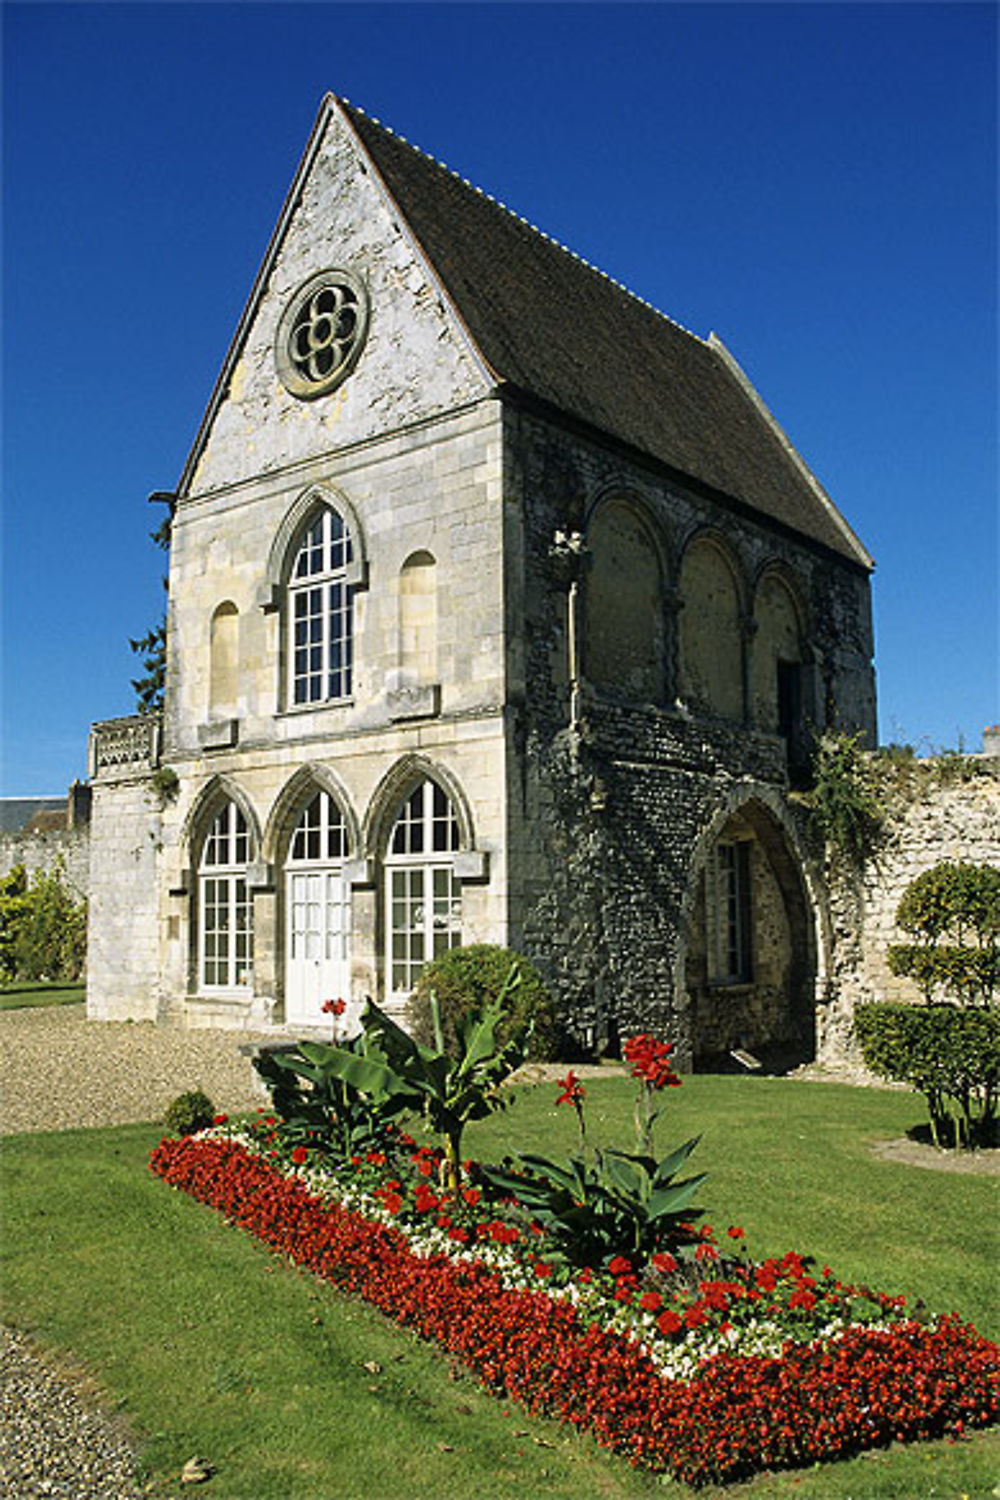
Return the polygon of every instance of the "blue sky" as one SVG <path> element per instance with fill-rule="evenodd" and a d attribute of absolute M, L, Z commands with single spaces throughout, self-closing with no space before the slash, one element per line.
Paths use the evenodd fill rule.
<path fill-rule="evenodd" d="M 324 91 L 341 92 L 699 334 L 721 336 L 877 560 L 874 584 L 881 739 L 978 749 L 983 726 L 999 719 L 997 566 L 997 9 L 977 4 L 4 4 L 3 23 L 3 794 L 57 793 L 84 771 L 88 723 L 133 711 L 131 636 L 141 635 L 160 612 L 162 559 L 147 538 L 160 516 L 145 496 L 174 487 Z"/>

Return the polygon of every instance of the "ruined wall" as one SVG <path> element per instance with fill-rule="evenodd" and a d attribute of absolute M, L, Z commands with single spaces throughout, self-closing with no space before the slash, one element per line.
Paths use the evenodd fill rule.
<path fill-rule="evenodd" d="M 49 872 L 59 867 L 69 889 L 77 899 L 85 899 L 88 893 L 90 850 L 89 828 L 77 830 L 63 830 L 0 835 L 0 874 L 5 873 L 18 864 L 23 864 L 29 876 L 39 872 Z"/>
<path fill-rule="evenodd" d="M 684 549 L 723 528 L 745 621 L 758 582 L 780 567 L 794 582 L 813 628 L 808 640 L 812 672 L 802 711 L 821 724 L 824 710 L 875 733 L 867 578 L 823 554 L 733 515 L 617 456 L 519 413 L 509 412 L 508 539 L 509 701 L 512 709 L 509 849 L 512 932 L 557 987 L 569 1023 L 582 1040 L 600 1044 L 638 1025 L 672 1036 L 687 1061 L 727 1029 L 686 987 L 687 957 L 698 940 L 697 875 L 709 843 L 740 805 L 758 806 L 770 842 L 769 863 L 785 867 L 783 900 L 797 902 L 798 944 L 807 951 L 794 966 L 777 953 L 783 941 L 768 914 L 768 880 L 760 879 L 756 982 L 740 1002 L 767 1020 L 783 1008 L 790 1032 L 811 1023 L 820 964 L 816 883 L 807 902 L 803 858 L 787 803 L 787 742 L 754 720 L 753 628 L 730 631 L 731 659 L 715 665 L 725 681 L 709 712 L 685 702 L 685 617 L 696 620 L 699 609 L 684 598 Z M 661 563 L 660 608 L 665 655 L 661 701 L 649 701 L 650 675 L 640 680 L 639 700 L 627 681 L 591 683 L 582 633 L 600 628 L 588 589 L 595 568 L 602 597 L 614 595 L 606 568 L 587 557 L 591 519 L 610 503 L 631 505 L 656 543 Z M 719 640 L 700 644 L 699 668 L 710 671 Z M 582 549 L 553 543 L 556 533 L 581 533 Z M 781 631 L 763 636 L 771 653 L 785 646 Z M 627 592 L 632 579 L 623 573 L 618 587 Z"/>
<path fill-rule="evenodd" d="M 830 1060 L 859 1061 L 851 1030 L 854 1006 L 865 1001 L 918 1001 L 921 993 L 912 981 L 892 975 L 885 960 L 888 946 L 908 940 L 896 925 L 895 913 L 907 884 L 942 860 L 1000 865 L 1000 758 L 972 757 L 919 768 L 891 797 L 883 840 L 859 876 L 834 859 L 828 869 L 833 937 L 833 962 L 831 972 L 831 1003 L 825 1015 L 821 1039 L 822 1055 Z"/>

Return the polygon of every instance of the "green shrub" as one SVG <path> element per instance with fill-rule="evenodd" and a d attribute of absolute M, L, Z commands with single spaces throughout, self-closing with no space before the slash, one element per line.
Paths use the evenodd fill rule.
<path fill-rule="evenodd" d="M 198 1089 L 181 1094 L 172 1101 L 165 1112 L 164 1123 L 172 1135 L 190 1135 L 210 1126 L 213 1122 L 216 1112 L 211 1100 L 199 1089 Z"/>
<path fill-rule="evenodd" d="M 458 1022 L 467 1018 L 479 1019 L 487 1006 L 501 993 L 514 965 L 520 980 L 510 993 L 506 1020 L 498 1030 L 501 1044 L 530 1022 L 534 1022 L 528 1056 L 539 1061 L 557 1057 L 559 1049 L 559 1032 L 554 1003 L 538 972 L 527 958 L 497 945 L 481 944 L 452 948 L 423 968 L 407 1009 L 407 1024 L 418 1041 L 429 1047 L 435 1043 L 429 996 L 436 994 L 446 1052 L 455 1056 L 458 1041 Z"/>
<path fill-rule="evenodd" d="M 909 1084 L 923 1094 L 928 1106 L 932 1137 L 937 1145 L 963 1145 L 990 1144 L 995 1136 L 998 1095 L 1000 1088 L 1000 1013 L 988 1008 L 965 1009 L 950 1005 L 910 1005 L 895 1003 L 870 1003 L 856 1007 L 854 1026 L 866 1066 L 883 1077 Z"/>
<path fill-rule="evenodd" d="M 1000 983 L 1000 869 L 987 865 L 944 861 L 923 873 L 908 885 L 896 911 L 897 924 L 916 941 L 888 948 L 889 969 L 895 974 L 915 979 L 928 999 L 936 989 L 944 989 L 961 1002 L 988 1001 Z"/>
<path fill-rule="evenodd" d="M 23 865 L 16 866 L 0 882 L 0 979 L 71 981 L 79 979 L 84 969 L 86 955 L 87 911 L 85 902 L 76 900 L 65 882 L 63 864 L 58 864 L 50 871 L 36 871 L 29 884 Z"/>

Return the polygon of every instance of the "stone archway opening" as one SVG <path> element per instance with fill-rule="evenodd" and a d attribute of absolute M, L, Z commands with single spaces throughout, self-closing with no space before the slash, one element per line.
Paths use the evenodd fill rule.
<path fill-rule="evenodd" d="M 729 814 L 710 840 L 695 871 L 685 968 L 692 1056 L 695 1071 L 735 1071 L 748 1066 L 737 1054 L 756 1060 L 769 1073 L 785 1072 L 815 1057 L 815 1004 L 816 940 L 809 900 L 799 862 L 781 825 L 763 804 L 753 799 Z"/>

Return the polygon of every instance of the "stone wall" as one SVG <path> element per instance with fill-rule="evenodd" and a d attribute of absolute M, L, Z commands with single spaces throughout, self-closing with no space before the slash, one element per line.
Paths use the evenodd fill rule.
<path fill-rule="evenodd" d="M 0 874 L 6 873 L 18 864 L 23 864 L 29 876 L 39 872 L 49 872 L 57 868 L 61 869 L 66 884 L 76 899 L 85 899 L 88 893 L 89 877 L 90 842 L 89 828 L 77 830 L 63 830 L 0 835 Z"/>
<path fill-rule="evenodd" d="M 890 797 L 888 819 L 881 843 L 859 877 L 834 860 L 828 872 L 832 931 L 831 1003 L 825 1012 L 820 1039 L 821 1055 L 828 1061 L 859 1062 L 850 1019 L 857 1004 L 869 1001 L 917 1001 L 922 997 L 914 982 L 890 974 L 886 956 L 889 945 L 907 940 L 895 922 L 896 909 L 909 882 L 941 861 L 962 861 L 1000 866 L 1000 757 L 949 757 L 937 764 L 921 762 Z"/>

